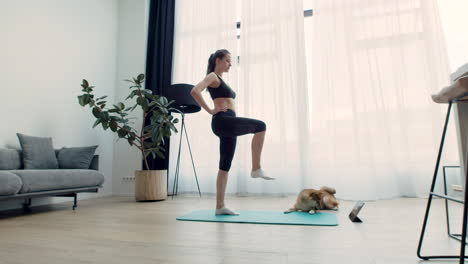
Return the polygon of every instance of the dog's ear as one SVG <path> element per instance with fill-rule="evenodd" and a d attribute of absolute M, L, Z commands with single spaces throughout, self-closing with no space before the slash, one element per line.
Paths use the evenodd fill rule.
<path fill-rule="evenodd" d="M 318 191 L 312 191 L 314 192 L 310 192 L 309 196 L 314 200 L 319 201 L 321 199 L 320 195 Z"/>
<path fill-rule="evenodd" d="M 321 189 L 322 190 L 331 194 L 335 194 L 336 192 L 337 191 L 333 188 L 325 186 L 321 187 Z"/>

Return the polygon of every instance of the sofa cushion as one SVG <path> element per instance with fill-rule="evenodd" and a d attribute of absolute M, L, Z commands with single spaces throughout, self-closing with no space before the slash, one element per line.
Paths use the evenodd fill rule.
<path fill-rule="evenodd" d="M 59 150 L 57 157 L 60 170 L 61 169 L 89 169 L 92 160 L 94 156 L 95 151 L 98 146 L 96 144 L 95 146 L 67 148 L 65 147 Z"/>
<path fill-rule="evenodd" d="M 0 171 L 0 196 L 5 195 L 13 195 L 18 193 L 21 188 L 22 184 L 20 177 L 8 171 Z"/>
<path fill-rule="evenodd" d="M 101 186 L 104 181 L 104 175 L 98 171 L 92 170 L 84 170 L 62 169 L 60 170 L 15 170 L 9 171 L 20 177 L 23 183 L 22 187 L 19 193 L 24 193 L 64 189 L 84 187 L 88 187 Z"/>
<path fill-rule="evenodd" d="M 22 149 L 24 168 L 27 169 L 58 169 L 58 163 L 52 143 L 52 138 L 37 137 L 29 136 L 23 134 L 17 133 L 18 138 L 20 142 Z"/>
<path fill-rule="evenodd" d="M 10 149 L 0 148 L 0 170 L 13 170 L 20 169 L 21 167 L 21 158 L 20 151 L 15 149 Z"/>

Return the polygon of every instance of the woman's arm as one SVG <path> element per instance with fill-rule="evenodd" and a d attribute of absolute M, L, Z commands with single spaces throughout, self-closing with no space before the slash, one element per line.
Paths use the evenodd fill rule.
<path fill-rule="evenodd" d="M 199 105 L 205 110 L 212 115 L 213 115 L 220 111 L 223 111 L 223 109 L 218 109 L 215 107 L 214 109 L 210 109 L 210 108 L 205 101 L 201 92 L 207 87 L 209 86 L 217 80 L 215 73 L 210 73 L 200 82 L 197 85 L 192 88 L 191 93 L 192 96 Z"/>

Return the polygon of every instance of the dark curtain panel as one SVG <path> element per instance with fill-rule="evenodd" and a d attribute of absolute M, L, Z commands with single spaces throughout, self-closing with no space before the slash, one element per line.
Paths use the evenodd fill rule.
<path fill-rule="evenodd" d="M 146 89 L 152 90 L 154 94 L 162 95 L 164 89 L 169 87 L 171 83 L 172 71 L 174 28 L 175 0 L 150 0 L 150 6 L 147 51 L 146 78 Z M 164 153 L 167 159 L 161 159 L 157 157 L 153 159 L 151 154 L 147 159 L 149 164 L 150 170 L 163 170 L 168 169 L 169 161 L 169 149 L 170 143 L 168 137 L 165 146 L 166 152 Z"/>

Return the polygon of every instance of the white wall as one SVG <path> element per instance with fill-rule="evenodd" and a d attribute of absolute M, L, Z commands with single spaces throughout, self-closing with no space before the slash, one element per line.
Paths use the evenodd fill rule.
<path fill-rule="evenodd" d="M 129 83 L 121 81 L 136 76 L 140 73 L 145 73 L 146 63 L 147 29 L 149 13 L 149 0 L 119 0 L 119 25 L 118 48 L 118 65 L 116 89 L 116 100 L 121 101 L 125 100 L 129 93 Z M 113 195 L 120 195 L 133 196 L 134 192 L 134 182 L 124 182 L 122 177 L 134 177 L 134 170 L 140 170 L 142 166 L 141 156 L 138 150 L 134 147 L 130 147 L 126 140 L 120 140 L 114 145 L 113 180 Z M 135 117 L 135 127 L 141 128 L 142 114 L 137 108 L 132 116 Z M 128 106 L 134 103 L 128 100 Z"/>
<path fill-rule="evenodd" d="M 81 92 L 80 82 L 84 77 L 95 87 L 96 94 L 109 95 L 110 99 L 114 98 L 117 66 L 118 0 L 36 0 L 16 1 L 0 0 L 0 111 L 0 147 L 20 147 L 16 136 L 17 132 L 35 136 L 48 136 L 53 138 L 54 147 L 100 145 L 97 151 L 100 156 L 100 171 L 105 175 L 106 181 L 98 196 L 112 194 L 113 133 L 91 128 L 94 119 L 89 110 L 78 105 L 76 96 Z M 9 207 L 16 202 L 0 203 L 0 208 Z M 79 197 L 95 197 L 96 194 L 80 194 Z M 55 199 L 51 202 L 61 201 Z"/>

